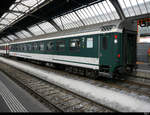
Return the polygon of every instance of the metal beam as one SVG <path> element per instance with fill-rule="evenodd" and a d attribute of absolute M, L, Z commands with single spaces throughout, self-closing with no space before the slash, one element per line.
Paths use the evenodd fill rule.
<path fill-rule="evenodd" d="M 38 16 L 31 14 L 29 16 L 39 19 L 43 21 L 43 20 L 47 21 L 55 27 L 57 31 L 62 31 L 62 29 L 52 20 L 46 19 L 48 18 Z"/>
<path fill-rule="evenodd" d="M 146 14 L 135 16 L 127 18 L 127 21 L 131 21 L 138 20 L 146 18 L 149 18 L 150 17 L 150 13 L 149 13 L 147 14 Z"/>
<path fill-rule="evenodd" d="M 26 14 L 25 12 L 13 10 L 9 10 L 6 12 L 11 13 L 15 13 Z"/>
<path fill-rule="evenodd" d="M 41 31 L 44 32 L 45 35 L 47 33 L 37 24 L 35 25 L 38 26 L 38 29 L 39 27 Z"/>
<path fill-rule="evenodd" d="M 9 32 L 10 35 L 13 35 L 17 38 L 21 38 L 19 37 L 15 34 L 10 31 Z M 7 38 L 8 38 L 8 37 L 7 36 Z M 14 38 L 14 40 L 15 40 L 15 39 Z"/>
<path fill-rule="evenodd" d="M 13 41 L 13 40 L 9 38 L 6 36 L 5 35 L 5 39 L 10 40 L 8 41 Z"/>
<path fill-rule="evenodd" d="M 10 25 L 0 23 L 0 25 L 4 26 L 8 26 Z"/>
<path fill-rule="evenodd" d="M 16 36 L 20 39 L 24 39 L 22 38 L 20 38 L 16 33 L 15 36 Z"/>
<path fill-rule="evenodd" d="M 121 20 L 125 20 L 126 18 L 122 9 L 118 1 L 119 0 L 110 0 L 110 1 L 116 10 L 118 14 L 119 15 Z"/>
<path fill-rule="evenodd" d="M 62 31 L 62 29 L 52 20 L 48 21 L 48 22 L 53 25 L 56 29 L 58 31 Z"/>
<path fill-rule="evenodd" d="M 74 10 L 74 12 L 79 19 L 83 25 L 84 27 L 85 25 L 85 23 L 84 22 L 76 12 Z"/>
<path fill-rule="evenodd" d="M 31 34 L 32 36 L 36 36 L 27 28 L 24 29 L 24 30 Z"/>
<path fill-rule="evenodd" d="M 44 1 L 42 4 L 41 3 L 39 7 L 35 8 L 34 8 L 30 11 L 27 13 L 26 13 L 21 17 L 10 24 L 11 26 L 15 24 L 26 17 L 33 13 L 39 9 L 53 1 L 54 0 L 48 0 Z M 0 30 L 1 32 L 7 29 L 8 28 L 10 27 L 8 26 L 4 28 L 5 29 Z M 20 3 L 21 1 L 21 0 L 18 2 L 16 2 L 16 5 Z"/>
<path fill-rule="evenodd" d="M 17 39 L 19 38 L 21 37 L 19 37 L 15 34 L 12 33 L 12 35 L 14 35 Z"/>

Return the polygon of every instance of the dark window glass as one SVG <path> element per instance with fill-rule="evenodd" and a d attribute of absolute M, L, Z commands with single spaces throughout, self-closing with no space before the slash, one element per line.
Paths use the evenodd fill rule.
<path fill-rule="evenodd" d="M 70 40 L 70 47 L 69 45 L 70 49 L 71 50 L 79 49 L 81 45 L 80 39 L 74 39 Z"/>
<path fill-rule="evenodd" d="M 53 50 L 54 46 L 54 42 L 53 41 L 49 41 L 47 44 L 47 49 L 48 51 Z"/>
<path fill-rule="evenodd" d="M 57 51 L 61 51 L 65 50 L 65 41 L 57 41 L 56 44 L 56 49 Z"/>
<path fill-rule="evenodd" d="M 103 39 L 103 49 L 106 50 L 108 46 L 106 45 L 108 45 L 107 40 L 107 38 L 105 36 Z"/>

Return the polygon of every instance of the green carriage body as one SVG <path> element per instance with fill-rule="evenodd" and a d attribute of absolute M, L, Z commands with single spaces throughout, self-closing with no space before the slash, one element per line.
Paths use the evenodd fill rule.
<path fill-rule="evenodd" d="M 70 37 L 66 37 L 54 39 L 46 39 L 33 41 L 29 41 L 24 43 L 15 43 L 11 44 L 11 47 L 10 52 L 21 52 L 25 54 L 27 53 L 30 54 L 36 54 L 53 55 L 78 57 L 91 58 L 97 58 L 99 62 L 97 64 L 93 64 L 89 62 L 71 61 L 72 60 L 60 59 L 54 59 L 57 63 L 61 62 L 60 63 L 66 62 L 74 64 L 84 64 L 89 65 L 98 66 L 97 71 L 101 72 L 105 72 L 110 74 L 112 75 L 115 71 L 119 69 L 119 71 L 124 72 L 126 67 L 129 65 L 135 66 L 136 61 L 136 38 L 134 34 L 131 35 L 134 35 L 135 40 L 127 39 L 126 40 L 126 36 L 128 36 L 128 33 L 124 34 L 121 32 L 110 32 L 112 33 L 93 34 L 89 35 L 85 35 Z M 37 47 L 33 47 L 36 45 L 37 43 Z M 50 45 L 48 47 L 48 44 L 52 44 Z M 25 49 L 24 45 L 25 46 L 27 47 Z"/>

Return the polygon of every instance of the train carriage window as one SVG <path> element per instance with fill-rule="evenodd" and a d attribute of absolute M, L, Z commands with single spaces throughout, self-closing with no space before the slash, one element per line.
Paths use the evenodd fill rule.
<path fill-rule="evenodd" d="M 21 45 L 18 45 L 18 51 L 21 51 Z"/>
<path fill-rule="evenodd" d="M 79 49 L 81 45 L 80 39 L 71 39 L 70 42 L 70 47 L 69 45 L 70 49 L 71 50 Z"/>
<path fill-rule="evenodd" d="M 31 44 L 27 44 L 27 50 L 30 51 L 32 50 L 32 48 Z"/>
<path fill-rule="evenodd" d="M 108 46 L 107 39 L 107 37 L 103 37 L 102 43 L 104 44 L 102 45 L 104 50 L 106 50 Z"/>
<path fill-rule="evenodd" d="M 18 49 L 18 45 L 16 45 L 16 51 L 18 51 L 19 47 Z"/>
<path fill-rule="evenodd" d="M 65 41 L 61 40 L 62 41 L 57 41 L 56 44 L 56 49 L 57 51 L 61 51 L 65 50 Z"/>
<path fill-rule="evenodd" d="M 39 48 L 38 47 L 37 43 L 33 43 L 32 49 L 35 51 Z"/>
<path fill-rule="evenodd" d="M 39 49 L 40 51 L 44 51 L 44 43 L 42 41 L 39 45 Z"/>
<path fill-rule="evenodd" d="M 49 41 L 47 44 L 47 49 L 48 51 L 53 50 L 54 46 L 54 42 L 53 41 Z"/>
<path fill-rule="evenodd" d="M 16 52 L 16 45 L 14 45 L 14 49 Z"/>
<path fill-rule="evenodd" d="M 22 43 L 21 45 L 21 48 L 20 48 L 22 52 L 24 49 L 24 47 Z"/>
<path fill-rule="evenodd" d="M 87 48 L 93 48 L 93 38 L 87 38 Z"/>
<path fill-rule="evenodd" d="M 27 45 L 24 45 L 24 51 L 27 51 Z"/>

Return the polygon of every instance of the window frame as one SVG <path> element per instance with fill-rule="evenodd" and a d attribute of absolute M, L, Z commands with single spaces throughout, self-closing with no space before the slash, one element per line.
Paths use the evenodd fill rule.
<path fill-rule="evenodd" d="M 69 50 L 75 51 L 73 50 L 79 50 L 81 48 L 82 42 L 81 44 L 82 40 L 79 38 L 73 38 L 69 40 Z M 72 42 L 73 43 L 75 43 L 75 47 L 71 47 Z M 78 43 L 78 44 L 77 45 L 77 43 Z"/>

